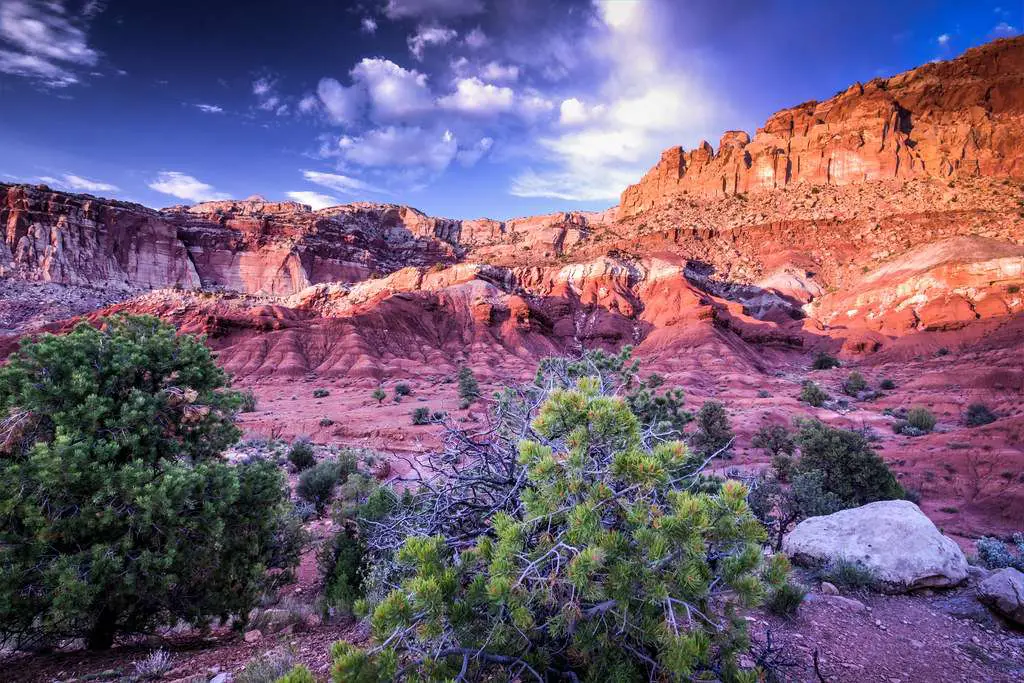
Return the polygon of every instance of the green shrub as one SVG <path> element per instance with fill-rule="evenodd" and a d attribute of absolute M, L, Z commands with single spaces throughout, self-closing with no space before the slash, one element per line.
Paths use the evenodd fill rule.
<path fill-rule="evenodd" d="M 386 397 L 386 394 L 382 388 L 378 386 L 372 393 L 371 397 L 378 402 L 379 406 Z"/>
<path fill-rule="evenodd" d="M 752 446 L 763 450 L 767 456 L 776 456 L 780 454 L 790 455 L 794 453 L 796 445 L 792 434 L 788 428 L 783 425 L 775 424 L 767 424 L 761 426 L 752 438 Z"/>
<path fill-rule="evenodd" d="M 820 352 L 816 356 L 812 363 L 812 369 L 817 370 L 828 370 L 836 367 L 840 367 L 841 364 L 839 360 L 830 354 L 824 352 Z"/>
<path fill-rule="evenodd" d="M 819 471 L 824 479 L 823 490 L 835 494 L 845 507 L 855 507 L 881 500 L 903 499 L 905 492 L 880 456 L 874 450 L 862 433 L 830 427 L 817 420 L 803 420 L 796 439 L 802 454 L 797 468 L 799 472 Z"/>
<path fill-rule="evenodd" d="M 772 613 L 781 616 L 790 616 L 795 614 L 805 598 L 807 591 L 800 585 L 790 582 L 786 582 L 769 593 L 765 604 L 766 608 Z"/>
<path fill-rule="evenodd" d="M 303 471 L 296 487 L 296 493 L 300 499 L 315 505 L 318 512 L 322 512 L 333 496 L 335 486 L 340 482 L 342 475 L 338 463 L 334 461 L 324 461 Z"/>
<path fill-rule="evenodd" d="M 234 677 L 235 683 L 277 683 L 281 677 L 286 676 L 294 666 L 295 657 L 292 653 L 284 650 L 271 650 L 250 660 Z"/>
<path fill-rule="evenodd" d="M 821 407 L 830 397 L 821 387 L 812 381 L 804 381 L 799 398 L 799 400 L 808 404 L 814 407 Z"/>
<path fill-rule="evenodd" d="M 771 547 L 776 551 L 781 550 L 785 534 L 798 522 L 808 517 L 826 515 L 841 510 L 845 506 L 836 494 L 825 489 L 824 474 L 816 470 L 806 470 L 791 475 L 791 484 L 786 487 L 781 473 L 777 471 L 774 476 L 762 477 L 755 481 L 748 497 L 748 502 L 753 513 L 767 529 Z"/>
<path fill-rule="evenodd" d="M 1016 549 L 1016 553 L 1010 550 L 1006 543 L 998 539 L 990 537 L 981 537 L 976 543 L 978 559 L 987 569 L 998 569 L 1011 567 L 1024 572 L 1024 533 L 1015 533 L 1013 538 Z"/>
<path fill-rule="evenodd" d="M 542 670 L 530 679 L 613 680 L 721 677 L 725 680 L 756 680 L 755 671 L 742 671 L 739 657 L 749 646 L 741 609 L 757 604 L 789 579 L 785 557 L 765 558 L 759 548 L 765 532 L 747 508 L 743 484 L 727 481 L 712 494 L 690 492 L 685 482 L 696 479 L 695 459 L 681 442 L 668 442 L 645 448 L 640 423 L 623 399 L 599 395 L 597 379 L 582 379 L 575 390 L 554 389 L 532 424 L 544 442 L 522 441 L 518 459 L 527 476 L 525 487 L 512 490 L 511 512 L 499 511 L 489 517 L 489 531 L 469 540 L 463 534 L 408 537 L 394 559 L 402 567 L 401 586 L 376 605 L 371 618 L 373 636 L 382 646 L 368 653 L 341 642 L 332 648 L 334 680 L 395 681 L 400 663 L 428 679 L 506 680 Z"/>
<path fill-rule="evenodd" d="M 0 369 L 0 414 L 5 417 L 0 442 L 0 649 L 83 637 L 90 648 L 108 648 L 119 633 L 140 633 L 183 620 L 199 626 L 216 617 L 246 614 L 269 587 L 267 569 L 291 569 L 296 558 L 291 552 L 279 553 L 290 507 L 281 471 L 263 458 L 230 466 L 220 454 L 240 436 L 231 419 L 241 400 L 203 342 L 151 317 L 115 317 L 102 321 L 99 329 L 82 323 L 66 336 L 42 335 L 25 341 Z"/>
<path fill-rule="evenodd" d="M 703 458 L 707 458 L 717 453 L 720 457 L 727 458 L 731 456 L 731 446 L 734 436 L 725 406 L 717 401 L 707 401 L 701 407 L 696 416 L 696 422 L 697 430 L 691 438 L 691 444 L 696 454 Z"/>
<path fill-rule="evenodd" d="M 314 675 L 306 666 L 300 664 L 295 666 L 283 676 L 278 679 L 275 683 L 317 683 L 317 679 Z"/>
<path fill-rule="evenodd" d="M 895 382 L 891 379 L 885 378 L 880 381 L 879 385 L 880 389 L 888 391 L 895 389 Z"/>
<path fill-rule="evenodd" d="M 321 427 L 329 427 L 335 424 L 332 418 L 320 418 L 319 425 Z"/>
<path fill-rule="evenodd" d="M 427 407 L 422 406 L 414 409 L 411 414 L 411 420 L 413 425 L 426 425 L 430 423 L 431 419 L 431 410 Z"/>
<path fill-rule="evenodd" d="M 984 404 L 980 403 L 973 403 L 968 406 L 964 419 L 967 426 L 972 427 L 980 426 L 988 424 L 998 419 L 998 416 Z"/>
<path fill-rule="evenodd" d="M 296 470 L 300 472 L 309 468 L 316 464 L 315 451 L 312 443 L 308 437 L 300 437 L 293 442 L 289 450 L 288 458 Z"/>
<path fill-rule="evenodd" d="M 406 383 L 402 382 L 395 385 L 394 390 L 395 395 L 401 397 L 407 396 L 411 394 L 411 390 L 410 386 Z"/>
<path fill-rule="evenodd" d="M 459 368 L 457 376 L 458 386 L 458 394 L 461 400 L 460 407 L 464 409 L 469 407 L 473 402 L 479 398 L 479 386 L 471 370 L 468 366 L 463 365 Z"/>
<path fill-rule="evenodd" d="M 860 392 L 864 391 L 869 387 L 864 377 L 858 371 L 852 371 L 843 384 L 843 392 L 850 396 L 855 396 Z"/>
<path fill-rule="evenodd" d="M 255 394 L 250 390 L 239 392 L 239 411 L 243 413 L 252 412 L 256 411 L 257 401 Z"/>
<path fill-rule="evenodd" d="M 313 391 L 312 394 L 314 398 L 324 398 L 329 396 L 330 394 L 329 390 L 322 388 L 318 388 Z"/>
<path fill-rule="evenodd" d="M 934 428 L 936 423 L 936 419 L 930 411 L 923 407 L 916 407 L 911 409 L 907 412 L 906 419 L 907 424 L 912 427 L 925 433 L 931 432 Z"/>
<path fill-rule="evenodd" d="M 876 582 L 874 574 L 870 569 L 856 562 L 841 558 L 833 561 L 821 568 L 817 574 L 820 581 L 826 581 L 840 587 L 851 589 L 862 589 L 871 588 Z"/>

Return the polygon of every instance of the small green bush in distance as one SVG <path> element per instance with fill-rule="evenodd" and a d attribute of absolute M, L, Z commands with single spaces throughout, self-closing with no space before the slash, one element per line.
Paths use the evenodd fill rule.
<path fill-rule="evenodd" d="M 766 424 L 761 426 L 752 438 L 751 446 L 761 449 L 768 455 L 773 456 L 781 454 L 790 455 L 794 453 L 796 446 L 792 433 L 785 425 L 775 424 Z"/>
<path fill-rule="evenodd" d="M 289 450 L 288 459 L 298 472 L 305 470 L 316 464 L 315 451 L 312 443 L 308 437 L 300 437 L 293 442 Z"/>
<path fill-rule="evenodd" d="M 799 400 L 814 407 L 822 407 L 830 397 L 819 385 L 809 380 L 804 382 L 799 396 Z"/>
<path fill-rule="evenodd" d="M 329 390 L 322 388 L 318 388 L 313 391 L 312 394 L 314 398 L 324 398 L 329 396 L 330 394 Z"/>
<path fill-rule="evenodd" d="M 805 598 L 807 591 L 801 586 L 791 582 L 787 582 L 770 592 L 766 601 L 765 605 L 768 610 L 774 614 L 781 616 L 791 616 L 795 614 Z"/>
<path fill-rule="evenodd" d="M 821 352 L 817 354 L 812 363 L 812 369 L 817 370 L 826 370 L 842 366 L 839 360 L 833 356 L 825 352 Z"/>
<path fill-rule="evenodd" d="M 324 461 L 309 468 L 302 472 L 296 487 L 296 493 L 300 499 L 314 505 L 320 514 L 333 497 L 334 489 L 342 478 L 342 473 L 337 462 L 333 461 Z"/>
<path fill-rule="evenodd" d="M 345 643 L 334 644 L 332 675 L 336 681 L 449 680 L 503 680 L 515 677 L 587 680 L 662 680 L 712 677 L 728 681 L 756 681 L 759 672 L 742 668 L 739 657 L 749 646 L 742 609 L 760 603 L 788 581 L 788 563 L 781 554 L 766 559 L 760 548 L 765 533 L 746 505 L 746 488 L 736 480 L 723 483 L 712 493 L 692 493 L 687 484 L 697 479 L 700 461 L 679 441 L 644 446 L 640 422 L 622 398 L 601 395 L 597 378 L 583 378 L 574 389 L 553 389 L 531 425 L 543 442 L 525 440 L 519 446 L 519 461 L 528 475 L 525 487 L 513 491 L 520 504 L 492 515 L 490 530 L 468 545 L 458 536 L 408 536 L 395 559 L 402 568 L 401 585 L 376 604 L 371 618 L 373 637 L 382 645 L 365 652 Z"/>
<path fill-rule="evenodd" d="M 291 652 L 279 649 L 266 652 L 250 660 L 234 677 L 235 683 L 275 683 L 290 672 L 294 666 L 295 657 Z"/>
<path fill-rule="evenodd" d="M 274 683 L 317 683 L 317 679 L 314 675 L 306 666 L 300 664 L 295 666 L 284 675 L 277 679 Z"/>
<path fill-rule="evenodd" d="M 895 382 L 891 379 L 887 378 L 883 378 L 879 383 L 879 388 L 883 390 L 890 391 L 896 388 Z"/>
<path fill-rule="evenodd" d="M 796 439 L 802 454 L 797 468 L 798 472 L 819 471 L 824 478 L 823 490 L 836 494 L 844 507 L 856 507 L 872 502 L 883 500 L 904 499 L 906 494 L 890 470 L 862 433 L 830 427 L 817 420 L 803 420 Z"/>
<path fill-rule="evenodd" d="M 386 394 L 383 389 L 383 388 L 378 386 L 372 393 L 371 397 L 378 402 L 378 405 L 382 404 L 383 400 L 386 398 Z"/>
<path fill-rule="evenodd" d="M 976 543 L 977 553 L 979 562 L 988 569 L 998 569 L 1011 567 L 1024 572 L 1024 533 L 1015 533 L 1013 537 L 1016 553 L 1011 550 L 1006 543 L 996 538 L 982 536 Z"/>
<path fill-rule="evenodd" d="M 257 400 L 255 394 L 250 390 L 239 392 L 239 411 L 243 413 L 254 412 L 257 406 Z"/>
<path fill-rule="evenodd" d="M 914 407 L 907 412 L 906 419 L 907 424 L 921 432 L 928 433 L 932 431 L 936 424 L 936 419 L 932 413 L 927 409 L 923 407 Z"/>
<path fill-rule="evenodd" d="M 231 419 L 241 400 L 203 342 L 151 317 L 114 316 L 93 327 L 83 323 L 64 336 L 45 334 L 25 341 L 0 369 L 0 514 L 0 649 L 51 645 L 62 639 L 82 637 L 91 649 L 109 648 L 119 633 L 139 634 L 182 620 L 202 627 L 215 618 L 246 614 L 274 583 L 267 569 L 290 570 L 298 560 L 283 473 L 264 458 L 231 465 L 221 455 L 241 435 Z"/>
<path fill-rule="evenodd" d="M 876 582 L 875 577 L 871 570 L 856 562 L 841 558 L 830 563 L 821 568 L 817 573 L 819 580 L 828 582 L 840 587 L 851 589 L 864 589 L 871 588 Z"/>
<path fill-rule="evenodd" d="M 334 425 L 333 419 L 324 417 L 320 419 L 319 424 L 320 427 L 329 427 Z"/>
<path fill-rule="evenodd" d="M 479 386 L 477 381 L 470 368 L 466 364 L 459 367 L 457 376 L 458 388 L 458 393 L 460 400 L 460 409 L 466 409 L 475 401 L 479 398 Z"/>
<path fill-rule="evenodd" d="M 431 411 L 429 407 L 421 406 L 414 409 L 411 414 L 411 420 L 413 425 L 426 425 L 430 423 L 431 419 Z"/>
<path fill-rule="evenodd" d="M 965 423 L 968 427 L 973 427 L 986 425 L 998 419 L 998 416 L 984 404 L 975 402 L 969 405 L 965 413 L 964 419 Z"/>
<path fill-rule="evenodd" d="M 394 390 L 395 395 L 401 397 L 407 396 L 411 394 L 411 388 L 409 384 L 402 382 L 395 385 Z"/>
<path fill-rule="evenodd" d="M 857 396 L 857 394 L 867 389 L 868 385 L 862 374 L 853 370 L 843 384 L 843 392 L 850 396 Z"/>
<path fill-rule="evenodd" d="M 719 401 L 707 401 L 701 407 L 696 416 L 696 422 L 697 430 L 691 438 L 691 443 L 696 454 L 704 459 L 716 454 L 720 457 L 726 458 L 730 457 L 731 444 L 734 436 L 725 406 Z"/>

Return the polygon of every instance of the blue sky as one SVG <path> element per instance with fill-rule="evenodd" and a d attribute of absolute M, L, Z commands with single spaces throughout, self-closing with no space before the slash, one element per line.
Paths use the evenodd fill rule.
<path fill-rule="evenodd" d="M 812 99 L 825 99 L 848 85 L 960 54 L 965 48 L 1021 32 L 1024 10 L 1021 0 L 838 2 L 717 0 L 702 3 L 649 0 L 398 0 L 261 2 L 97 0 L 0 0 L 0 181 L 45 182 L 53 187 L 127 199 L 155 207 L 254 194 L 321 205 L 367 200 L 410 204 L 436 216 L 504 218 L 573 208 L 598 209 L 614 205 L 624 185 L 637 180 L 667 146 L 717 140 L 724 129 L 754 130 L 774 110 Z"/>

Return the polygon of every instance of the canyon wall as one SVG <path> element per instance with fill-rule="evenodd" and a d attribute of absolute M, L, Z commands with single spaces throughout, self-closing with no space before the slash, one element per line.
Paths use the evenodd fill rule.
<path fill-rule="evenodd" d="M 1024 177 L 1024 38 L 999 40 L 970 50 L 956 60 L 934 63 L 891 77 L 854 85 L 827 100 L 808 102 L 773 114 L 753 138 L 743 131 L 728 131 L 722 136 L 717 151 L 706 140 L 689 153 L 677 146 L 664 151 L 658 163 L 638 183 L 627 188 L 621 196 L 620 217 L 637 215 L 682 193 L 706 197 L 762 192 L 801 183 L 812 185 L 840 185 L 885 179 L 976 177 Z"/>

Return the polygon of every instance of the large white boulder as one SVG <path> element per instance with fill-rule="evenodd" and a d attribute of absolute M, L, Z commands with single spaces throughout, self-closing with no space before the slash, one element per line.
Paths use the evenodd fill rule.
<path fill-rule="evenodd" d="M 908 501 L 881 501 L 828 515 L 810 518 L 802 522 L 785 538 L 783 549 L 797 564 L 816 566 L 843 559 L 856 563 L 872 572 L 878 589 L 890 592 L 903 592 L 920 588 L 953 586 L 965 581 L 968 566 L 965 556 L 955 542 L 943 535 L 915 504 Z"/>
<path fill-rule="evenodd" d="M 1004 616 L 1019 624 L 1024 625 L 1024 574 L 1013 568 L 1004 568 L 995 572 L 989 577 L 979 584 L 978 589 L 979 600 Z"/>

